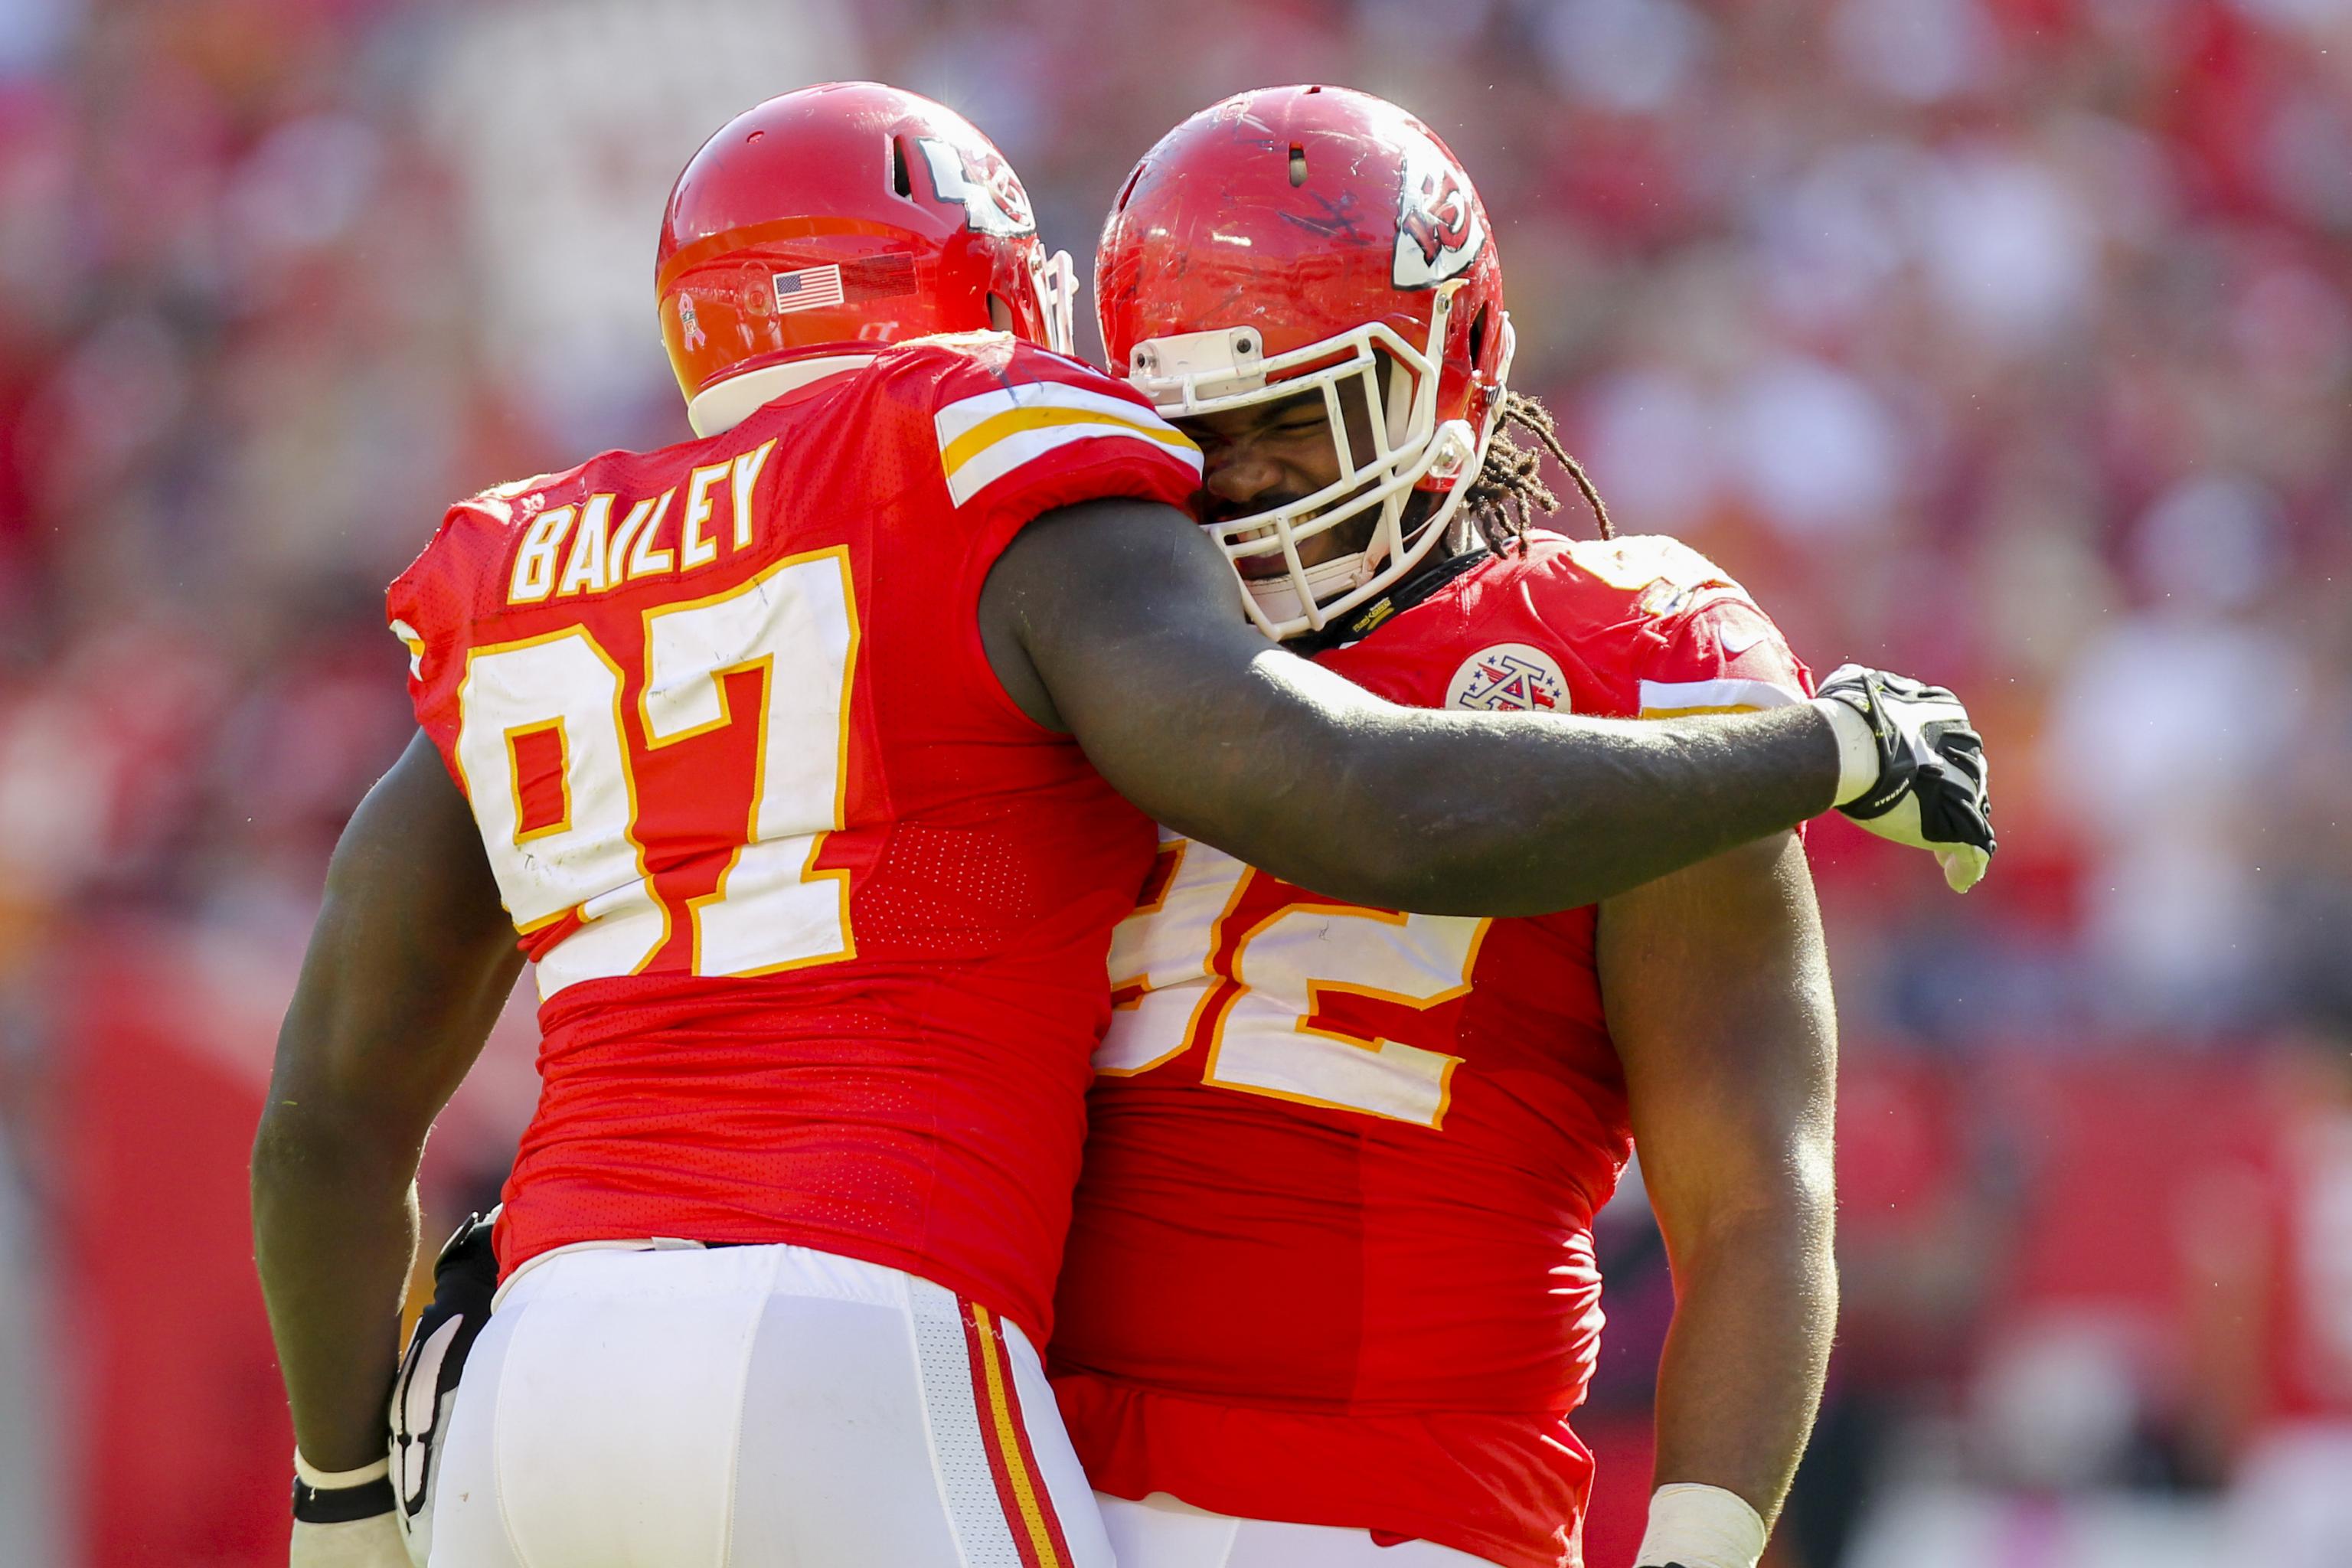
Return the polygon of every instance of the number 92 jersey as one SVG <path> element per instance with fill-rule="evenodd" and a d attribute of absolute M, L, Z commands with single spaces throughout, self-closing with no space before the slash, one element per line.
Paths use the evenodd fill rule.
<path fill-rule="evenodd" d="M 1411 915 L 1340 904 L 1264 876 L 1202 845 L 1171 839 L 1110 957 L 1118 1011 L 1098 1055 L 1087 1156 L 1060 1289 L 1054 1368 L 1066 1422 L 1097 1488 L 1132 1500 L 1159 1489 L 1219 1513 L 1421 1537 L 1515 1568 L 1570 1564 L 1592 1467 L 1564 1419 L 1584 1394 L 1602 1320 L 1590 1226 L 1631 1152 L 1626 1097 L 1594 970 L 1595 910 L 1500 921 Z M 1537 532 L 1526 552 L 1486 558 L 1320 663 L 1404 705 L 1655 717 L 1799 701 L 1811 681 L 1771 623 L 1738 585 L 1687 547 L 1659 537 L 1583 543 Z"/>
<path fill-rule="evenodd" d="M 543 1090 L 509 1184 L 497 1247 L 504 1268 L 572 1241 L 655 1236 L 713 1242 L 790 1242 L 907 1269 L 1003 1311 L 1042 1340 L 1082 1134 L 1088 1055 L 1106 1015 L 1102 954 L 1152 860 L 1150 825 L 1095 776 L 1074 742 L 1030 722 L 998 686 L 982 647 L 975 609 L 990 565 L 1025 521 L 1048 508 L 1109 495 L 1185 504 L 1199 482 L 1198 453 L 1125 386 L 999 333 L 906 343 L 771 402 L 724 435 L 643 455 L 616 452 L 460 503 L 387 597 L 393 628 L 409 646 L 415 711 L 470 801 L 499 889 L 538 970 Z"/>

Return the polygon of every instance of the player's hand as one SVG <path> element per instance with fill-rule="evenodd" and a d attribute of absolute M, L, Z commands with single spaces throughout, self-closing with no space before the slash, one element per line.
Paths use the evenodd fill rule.
<path fill-rule="evenodd" d="M 321 1474 L 299 1460 L 289 1568 L 411 1568 L 411 1560 L 398 1524 L 393 1491 L 384 1461 L 351 1472 Z"/>
<path fill-rule="evenodd" d="M 1817 700 L 1841 706 L 1865 722 L 1876 754 L 1877 776 L 1838 807 L 1872 834 L 1936 854 L 1950 888 L 1963 893 L 1982 878 L 1998 846 L 1990 820 L 1989 773 L 1982 741 L 1954 692 L 1880 670 L 1848 663 L 1833 671 L 1819 687 Z"/>

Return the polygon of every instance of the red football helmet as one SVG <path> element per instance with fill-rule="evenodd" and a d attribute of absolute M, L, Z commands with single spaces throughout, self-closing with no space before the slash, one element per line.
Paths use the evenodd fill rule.
<path fill-rule="evenodd" d="M 1163 137 L 1132 173 L 1106 224 L 1095 266 L 1097 310 L 1109 358 L 1169 418 L 1187 419 L 1320 389 L 1338 449 L 1341 479 L 1311 497 L 1211 527 L 1230 559 L 1281 554 L 1287 573 L 1242 581 L 1252 620 L 1277 638 L 1317 627 L 1399 580 L 1443 537 L 1483 458 L 1502 400 L 1513 343 L 1492 229 L 1460 163 L 1426 126 L 1399 107 L 1367 93 L 1300 85 L 1241 93 L 1193 116 Z M 1296 543 L 1379 508 L 1365 550 L 1303 567 Z M 1371 412 L 1372 453 L 1350 452 L 1338 388 L 1358 377 Z M 1435 492 L 1421 508 L 1409 507 L 1414 491 Z"/>
<path fill-rule="evenodd" d="M 772 99 L 738 116 L 706 142 L 679 176 L 667 205 L 656 260 L 657 310 L 664 341 L 698 435 L 722 429 L 810 374 L 812 350 L 835 346 L 849 353 L 925 335 L 997 329 L 1066 354 L 1075 278 L 1066 254 L 1043 250 L 1028 198 L 1013 169 L 983 134 L 954 111 L 918 95 L 878 84 L 860 82 L 816 86 Z"/>

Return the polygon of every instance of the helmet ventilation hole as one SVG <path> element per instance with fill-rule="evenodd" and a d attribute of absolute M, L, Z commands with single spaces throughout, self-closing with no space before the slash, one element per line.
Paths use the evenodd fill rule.
<path fill-rule="evenodd" d="M 1469 329 L 1467 338 L 1469 359 L 1474 366 L 1481 362 L 1488 331 L 1491 305 L 1482 304 Z"/>
<path fill-rule="evenodd" d="M 1013 313 L 1008 302 L 1001 296 L 992 291 L 986 296 L 991 325 L 993 330 L 1000 331 L 1012 331 L 1014 322 Z"/>
<path fill-rule="evenodd" d="M 890 141 L 893 190 L 901 198 L 911 198 L 911 184 L 905 144 L 903 137 L 894 137 Z"/>
<path fill-rule="evenodd" d="M 1141 176 L 1145 166 L 1139 163 L 1120 189 L 1112 209 L 1114 214 L 1123 211 Z"/>
<path fill-rule="evenodd" d="M 1307 177 L 1307 164 L 1303 147 L 1298 143 L 1293 142 L 1289 148 L 1288 169 L 1289 183 L 1294 188 L 1303 184 Z"/>

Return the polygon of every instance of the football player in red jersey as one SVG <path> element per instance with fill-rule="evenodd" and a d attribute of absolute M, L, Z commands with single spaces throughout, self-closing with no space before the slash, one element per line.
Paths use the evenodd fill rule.
<path fill-rule="evenodd" d="M 299 1437 L 295 1562 L 379 1563 L 408 1547 L 443 1568 L 522 1563 L 1102 1564 L 1110 1552 L 1038 1363 L 1082 1141 L 1088 1055 L 1109 1014 L 1100 965 L 1153 861 L 1152 816 L 1301 884 L 1381 905 L 1528 914 L 1588 902 L 1856 798 L 1916 801 L 1923 836 L 1958 812 L 1961 837 L 1989 846 L 1975 738 L 1947 711 L 1880 680 L 1822 708 L 1654 727 L 1402 708 L 1270 647 L 1235 612 L 1232 573 L 1188 513 L 1201 456 L 1132 389 L 1048 351 L 1066 343 L 1067 260 L 1043 255 L 1021 185 L 986 139 L 938 104 L 866 83 L 793 92 L 740 116 L 696 154 L 671 197 L 656 267 L 661 325 L 698 439 L 650 454 L 614 452 L 459 503 L 388 596 L 423 733 L 353 816 L 284 1031 L 253 1171 L 257 1254 Z M 488 1237 L 461 1236 L 404 1371 L 388 1461 L 383 1420 L 421 1142 L 528 955 L 538 966 L 543 1089 L 496 1222 L 496 1310 L 483 1313 Z"/>
<path fill-rule="evenodd" d="M 1163 831 L 1158 871 L 1111 947 L 1116 1016 L 1103 1044 L 1051 1355 L 1058 1395 L 1123 1568 L 1342 1568 L 1453 1563 L 1574 1568 L 1593 1466 L 1568 1424 L 1595 1363 L 1601 1314 L 1591 1225 L 1637 1142 L 1681 1293 L 1659 1383 L 1657 1489 L 1642 1563 L 1754 1568 L 1812 1421 L 1834 1321 L 1831 1158 L 1834 1022 L 1818 917 L 1800 843 L 1783 833 L 1581 909 L 1494 921 L 1330 897 L 1180 830 Z M 1097 262 L 1097 307 L 1111 359 L 1205 455 L 1204 524 L 1237 568 L 1253 619 L 1288 647 L 1394 702 L 1437 709 L 1660 719 L 1802 705 L 1811 679 L 1759 606 L 1724 572 L 1669 538 L 1619 538 L 1539 406 L 1507 389 L 1512 338 L 1492 228 L 1465 173 L 1425 125 L 1375 97 L 1312 86 L 1244 93 L 1182 123 L 1141 160 L 1108 221 Z M 1580 542 L 1527 525 L 1552 500 L 1506 425 L 1539 437 L 1586 489 L 1604 537 Z"/>

